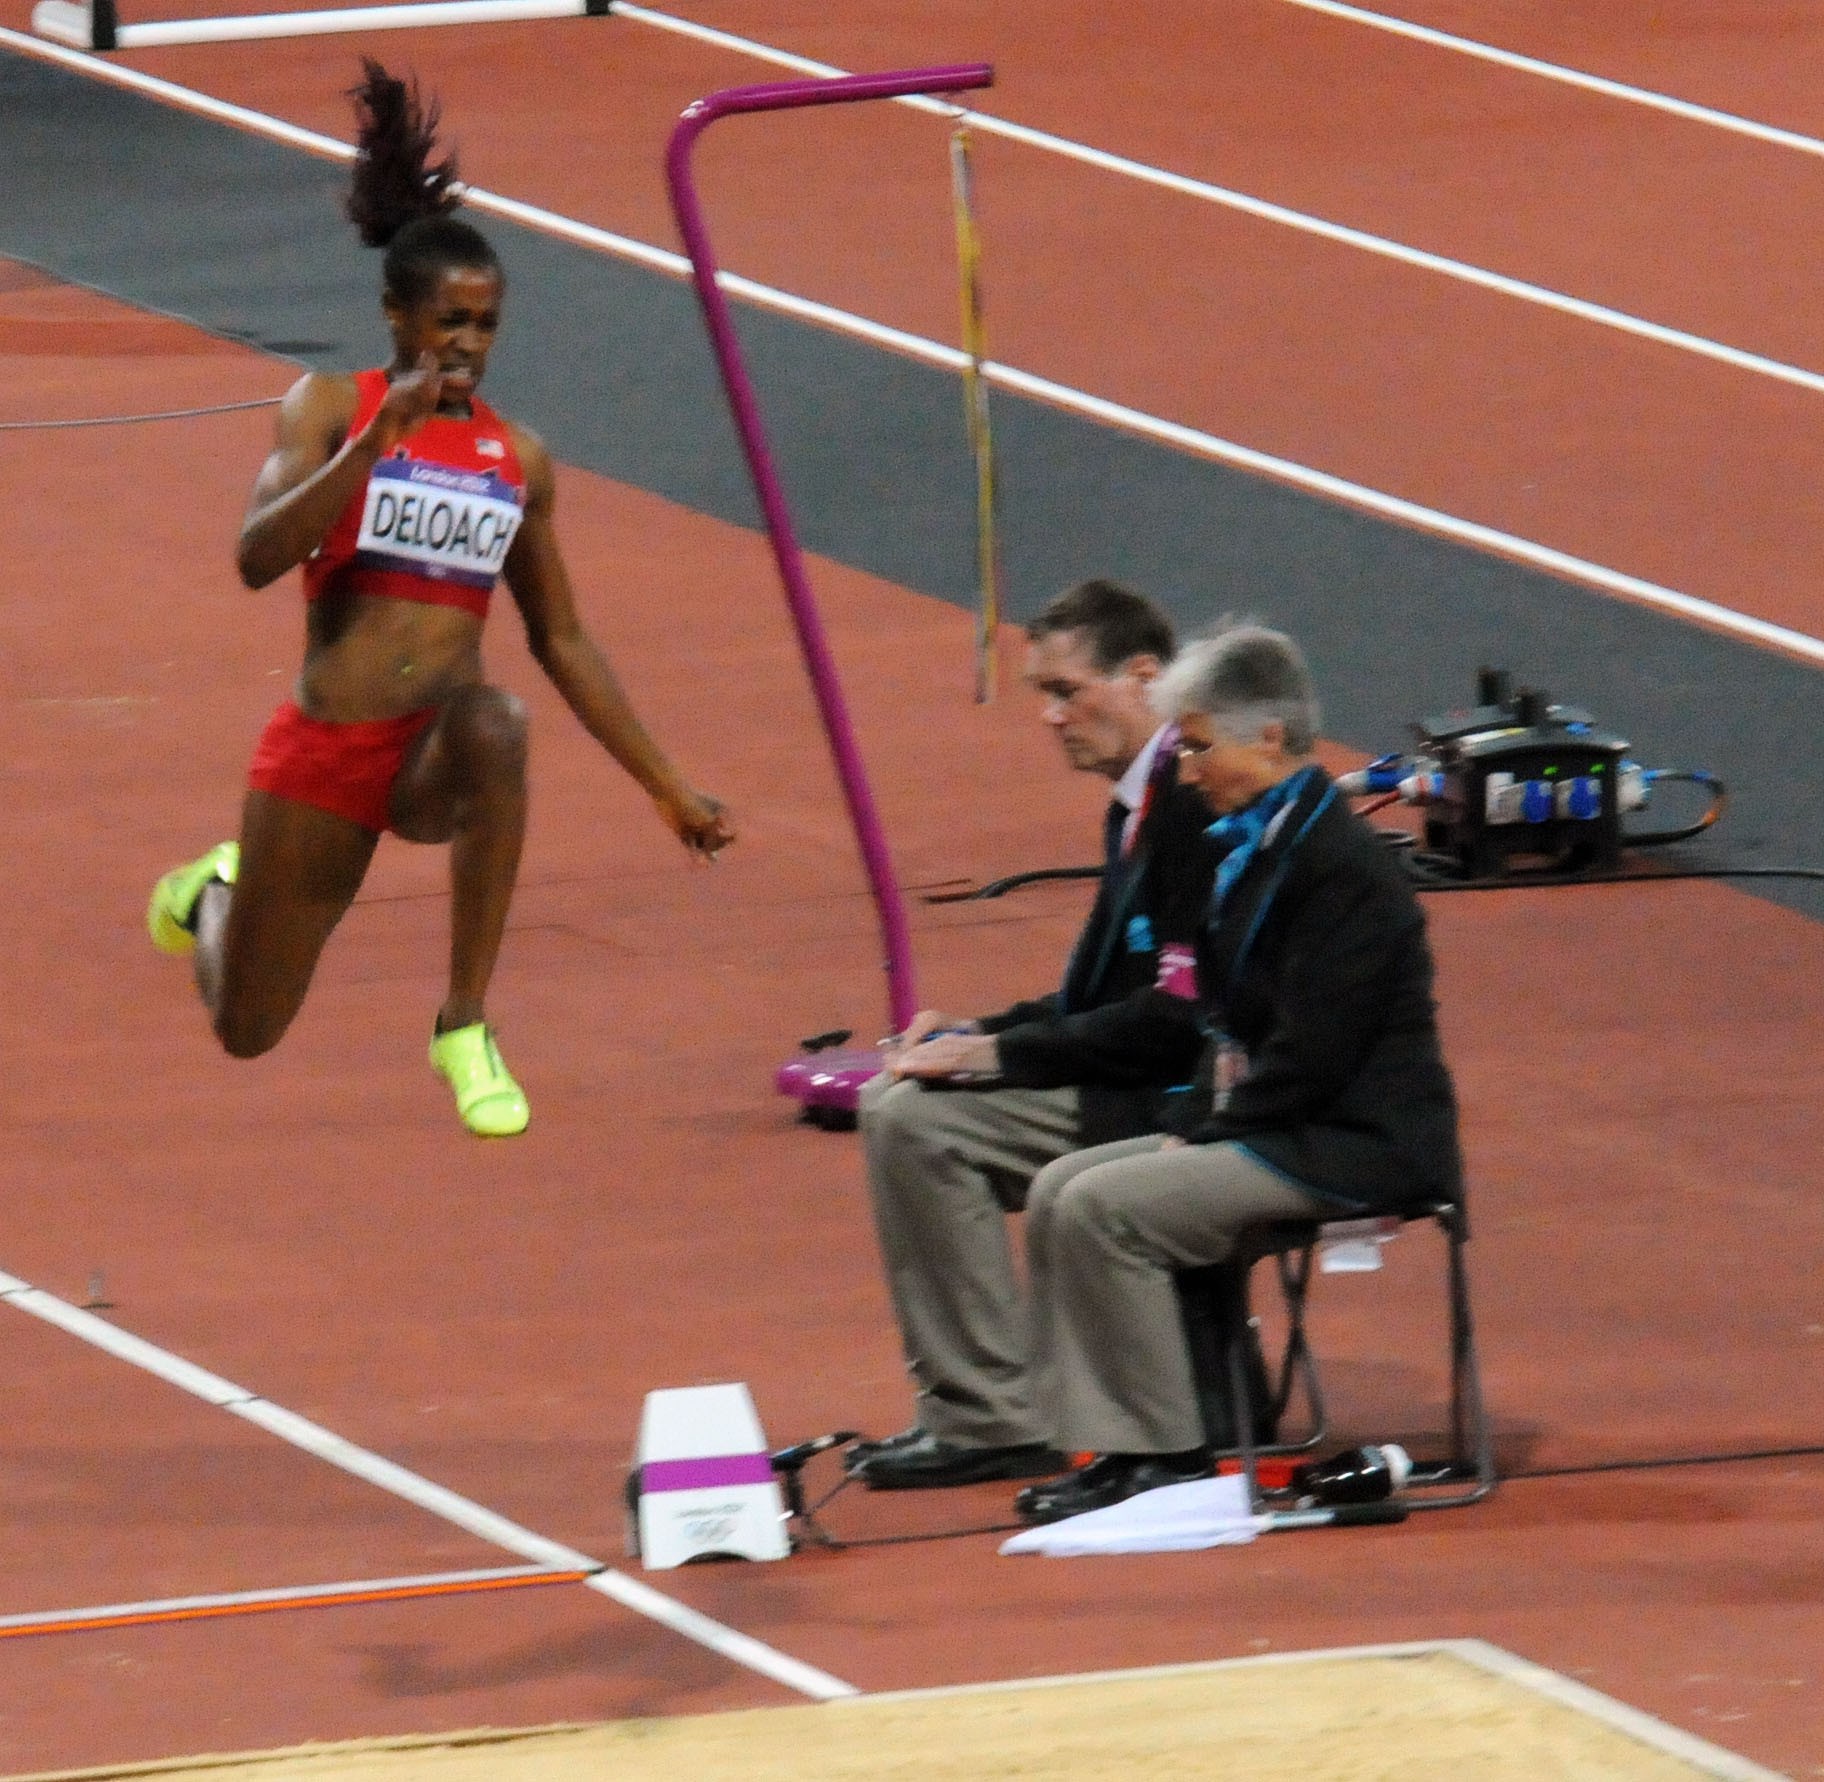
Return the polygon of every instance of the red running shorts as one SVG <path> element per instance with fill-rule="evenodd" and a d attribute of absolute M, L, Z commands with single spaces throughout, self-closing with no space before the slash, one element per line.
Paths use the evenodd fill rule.
<path fill-rule="evenodd" d="M 436 708 L 427 708 L 396 718 L 348 723 L 323 722 L 305 715 L 295 703 L 287 702 L 276 711 L 257 742 L 249 771 L 249 787 L 334 814 L 379 834 L 390 827 L 390 792 L 412 745 L 438 714 Z"/>

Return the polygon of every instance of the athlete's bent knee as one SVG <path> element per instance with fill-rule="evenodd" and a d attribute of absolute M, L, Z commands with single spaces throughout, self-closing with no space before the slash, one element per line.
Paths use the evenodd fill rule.
<path fill-rule="evenodd" d="M 527 755 L 528 723 L 525 705 L 517 696 L 501 688 L 480 684 L 461 689 L 446 709 L 442 722 L 446 743 L 476 777 L 523 775 Z"/>

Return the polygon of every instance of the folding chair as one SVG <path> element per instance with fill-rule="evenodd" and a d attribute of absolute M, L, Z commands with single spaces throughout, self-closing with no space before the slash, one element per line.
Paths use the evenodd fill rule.
<path fill-rule="evenodd" d="M 1472 1504 L 1489 1494 L 1497 1484 L 1490 1427 L 1481 1388 L 1464 1254 L 1469 1233 L 1466 1212 L 1460 1202 L 1426 1199 L 1370 1220 L 1276 1222 L 1246 1229 L 1227 1264 L 1180 1272 L 1177 1279 L 1207 1438 L 1219 1452 L 1239 1459 L 1254 1505 L 1263 1503 L 1256 1462 L 1262 1456 L 1313 1451 L 1326 1437 L 1326 1414 L 1319 1371 L 1306 1331 L 1307 1304 L 1314 1271 L 1324 1248 L 1342 1242 L 1380 1243 L 1413 1223 L 1435 1224 L 1447 1246 L 1450 1374 L 1450 1454 L 1441 1458 L 1414 1458 L 1413 1470 L 1397 1500 L 1410 1511 Z M 1259 1321 L 1252 1313 L 1250 1282 L 1257 1263 L 1273 1258 L 1287 1326 L 1284 1344 L 1270 1374 L 1262 1354 Z M 1297 1440 L 1285 1441 L 1280 1427 L 1295 1397 L 1302 1398 L 1307 1427 Z"/>

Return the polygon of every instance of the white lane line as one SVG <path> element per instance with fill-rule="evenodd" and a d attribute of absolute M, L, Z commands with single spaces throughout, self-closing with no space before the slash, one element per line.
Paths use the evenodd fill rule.
<path fill-rule="evenodd" d="M 162 101 L 311 152 L 349 161 L 355 157 L 353 148 L 336 140 L 256 111 L 226 103 L 192 89 L 97 59 L 94 55 L 83 53 L 5 28 L 0 28 L 0 45 L 68 68 L 84 76 L 139 91 Z"/>
<path fill-rule="evenodd" d="M 394 1577 L 330 1584 L 286 1587 L 182 1597 L 0 1616 L 0 1628 L 74 1625 L 95 1621 L 182 1614 L 193 1611 L 309 1601 L 380 1592 L 428 1591 L 451 1586 L 538 1578 L 553 1574 L 553 1567 L 522 1566 Z"/>
<path fill-rule="evenodd" d="M 1813 156 L 1824 157 L 1824 140 L 1615 80 L 1591 74 L 1335 0 L 1283 0 L 1289 4 L 1563 84 Z"/>
<path fill-rule="evenodd" d="M 861 1694 L 856 1687 L 786 1655 L 667 1596 L 625 1572 L 603 1567 L 583 1581 L 585 1587 L 608 1597 L 635 1612 L 663 1624 L 684 1637 L 710 1647 L 723 1656 L 819 1700 L 832 1701 Z"/>
<path fill-rule="evenodd" d="M 983 371 L 989 381 L 1003 388 L 1211 461 L 1223 463 L 1413 527 L 1812 661 L 1824 664 L 1823 640 L 1497 529 L 1452 515 L 1003 364 L 988 362 Z M 352 160 L 352 146 L 164 81 L 0 29 L 0 46 L 14 47 L 210 117 L 339 160 Z M 959 349 L 723 271 L 717 281 L 731 296 L 950 371 L 964 370 L 968 357 Z M 685 257 L 483 189 L 465 188 L 465 202 L 535 230 L 684 279 L 691 271 Z"/>
<path fill-rule="evenodd" d="M 406 4 L 350 7 L 342 9 L 172 20 L 118 26 L 115 47 L 120 50 L 380 30 L 484 24 L 578 16 L 584 12 L 583 0 L 407 0 Z M 41 0 L 30 16 L 34 31 L 85 50 L 92 41 L 92 7 L 69 0 Z"/>
<path fill-rule="evenodd" d="M 231 1382 L 131 1336 L 90 1313 L 81 1310 L 10 1275 L 0 1272 L 0 1298 L 27 1312 L 156 1375 L 184 1391 L 222 1409 L 253 1396 Z"/>
<path fill-rule="evenodd" d="M 910 97 L 896 102 L 951 118 L 966 117 L 978 133 L 996 136 L 1326 240 L 1648 340 L 1815 391 L 1824 391 L 1824 375 L 1449 257 L 1418 248 L 1046 132 L 928 98 Z M 613 13 L 813 77 L 837 78 L 847 71 L 619 0 L 614 0 Z"/>
<path fill-rule="evenodd" d="M 730 1660 L 815 1699 L 825 1700 L 857 1693 L 854 1686 L 670 1599 L 584 1553 L 551 1540 L 263 1398 L 21 1280 L 0 1271 L 0 1299 L 260 1427 L 340 1469 L 543 1568 L 592 1572 L 590 1587 Z"/>
<path fill-rule="evenodd" d="M 900 100 L 953 117 L 967 115 L 977 130 L 1059 155 L 1304 234 L 1734 368 L 1824 394 L 1824 374 L 1503 274 L 1248 195 L 980 113 L 964 114 L 933 100 Z M 261 115 L 87 56 L 0 29 L 0 41 L 207 114 L 343 160 L 353 158 L 350 146 L 294 126 L 282 126 L 285 135 L 263 128 Z M 763 59 L 832 78 L 844 72 L 833 66 L 766 50 Z M 497 196 L 471 188 L 464 196 L 479 208 L 504 210 Z M 621 6 L 616 12 L 636 22 L 657 22 L 664 17 L 637 6 Z M 665 28 L 676 29 L 680 21 L 666 19 Z"/>
<path fill-rule="evenodd" d="M 532 1562 L 557 1569 L 590 1569 L 602 1563 L 579 1551 L 539 1535 L 453 1491 L 338 1436 L 323 1427 L 260 1396 L 249 1394 L 222 1408 L 314 1456 L 471 1533 L 478 1538 L 518 1554 Z"/>
<path fill-rule="evenodd" d="M 989 365 L 987 374 L 1005 387 L 1200 456 L 1237 467 L 1433 534 L 1508 558 L 1546 572 L 1824 665 L 1824 640 L 1598 564 L 1491 527 L 1473 522 L 1274 456 L 1057 385 L 1004 366 Z"/>

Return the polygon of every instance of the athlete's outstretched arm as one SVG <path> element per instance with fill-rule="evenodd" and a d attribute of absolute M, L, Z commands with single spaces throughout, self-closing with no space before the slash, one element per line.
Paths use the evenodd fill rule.
<path fill-rule="evenodd" d="M 355 438 L 347 437 L 357 398 L 351 377 L 307 374 L 292 387 L 281 405 L 274 448 L 256 479 L 237 546 L 237 569 L 248 588 L 262 588 L 305 560 L 320 545 L 346 504 L 363 486 L 378 459 L 435 413 L 442 386 L 433 361 L 427 353 L 416 370 L 394 378 L 377 413 Z"/>
<path fill-rule="evenodd" d="M 583 725 L 653 799 L 665 821 L 691 850 L 709 858 L 735 838 L 721 803 L 691 788 L 640 722 L 601 649 L 582 624 L 554 529 L 555 477 L 548 453 L 534 435 L 516 425 L 512 430 L 527 482 L 526 512 L 504 565 L 504 577 L 522 613 L 532 654 Z"/>

